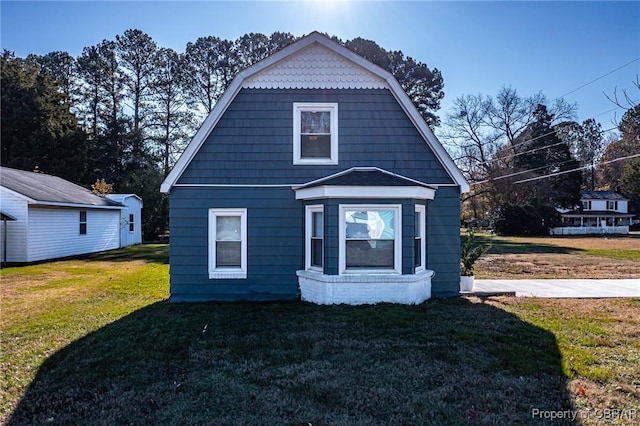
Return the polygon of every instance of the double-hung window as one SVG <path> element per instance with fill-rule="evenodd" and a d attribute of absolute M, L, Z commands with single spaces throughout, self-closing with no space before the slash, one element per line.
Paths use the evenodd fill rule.
<path fill-rule="evenodd" d="M 305 222 L 306 236 L 305 253 L 306 270 L 314 270 L 322 272 L 324 264 L 324 210 L 322 205 L 306 206 Z"/>
<path fill-rule="evenodd" d="M 82 235 L 86 235 L 87 233 L 87 211 L 80 211 L 79 214 L 79 234 Z"/>
<path fill-rule="evenodd" d="M 247 277 L 247 209 L 209 209 L 209 247 L 208 260 L 209 278 L 226 279 L 243 279 Z"/>
<path fill-rule="evenodd" d="M 300 165 L 307 164 L 311 165 L 338 164 L 338 103 L 294 103 L 293 114 L 293 162 Z"/>
<path fill-rule="evenodd" d="M 618 202 L 616 201 L 608 201 L 607 204 L 607 209 L 610 210 L 616 211 L 618 208 Z"/>
<path fill-rule="evenodd" d="M 401 205 L 340 205 L 339 254 L 339 263 L 340 273 L 401 273 Z"/>
<path fill-rule="evenodd" d="M 135 231 L 135 225 L 134 218 L 134 214 L 129 214 L 129 232 L 132 233 Z"/>
<path fill-rule="evenodd" d="M 425 224 L 425 217 L 426 207 L 423 205 L 415 205 L 414 228 L 414 264 L 415 272 L 417 272 L 425 270 L 425 239 L 426 235 Z"/>

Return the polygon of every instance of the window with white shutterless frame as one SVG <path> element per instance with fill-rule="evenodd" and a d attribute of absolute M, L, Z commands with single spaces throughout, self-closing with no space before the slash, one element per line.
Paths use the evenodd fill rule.
<path fill-rule="evenodd" d="M 339 274 L 360 273 L 391 273 L 400 274 L 402 267 L 402 205 L 373 204 L 369 205 L 360 205 L 340 204 L 339 209 Z"/>
<path fill-rule="evenodd" d="M 209 213 L 208 256 L 208 270 L 210 279 L 247 279 L 247 208 L 211 208 Z"/>
<path fill-rule="evenodd" d="M 315 165 L 338 164 L 338 103 L 293 103 L 293 163 L 297 165 Z"/>
<path fill-rule="evenodd" d="M 314 271 L 323 272 L 324 262 L 324 205 L 310 205 L 305 207 L 305 269 Z"/>

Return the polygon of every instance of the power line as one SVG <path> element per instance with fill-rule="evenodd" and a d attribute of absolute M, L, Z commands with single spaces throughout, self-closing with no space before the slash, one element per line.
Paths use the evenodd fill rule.
<path fill-rule="evenodd" d="M 638 57 L 625 64 L 620 66 L 609 72 L 601 76 L 596 78 L 590 82 L 586 83 L 575 89 L 560 96 L 560 98 L 562 98 L 579 90 L 605 77 L 631 64 L 639 60 L 640 60 L 640 57 Z"/>
<path fill-rule="evenodd" d="M 483 162 L 477 164 L 488 164 L 495 161 L 502 161 L 526 154 L 546 149 L 555 146 L 560 145 L 566 143 L 564 141 L 528 150 L 506 155 L 505 157 L 494 158 Z M 535 141 L 536 140 L 556 133 L 559 129 L 557 128 L 547 133 L 543 134 L 531 139 L 526 140 L 518 144 L 519 145 Z M 602 133 L 617 129 L 617 127 L 613 127 L 608 129 L 602 130 Z"/>
<path fill-rule="evenodd" d="M 485 179 L 481 181 L 477 181 L 470 183 L 471 186 L 486 183 L 491 181 L 495 181 L 504 179 L 536 171 L 547 168 L 549 167 L 546 165 L 537 168 L 525 170 L 504 175 L 498 176 L 494 178 L 489 179 Z M 574 159 L 570 159 L 557 164 L 558 166 L 575 161 Z"/>
<path fill-rule="evenodd" d="M 513 184 L 516 184 L 529 182 L 556 176 L 573 172 L 592 167 L 596 167 L 607 164 L 627 159 L 635 158 L 640 157 L 640 153 L 633 155 L 622 157 L 607 161 L 592 165 L 583 166 L 573 169 L 540 176 L 513 182 Z"/>

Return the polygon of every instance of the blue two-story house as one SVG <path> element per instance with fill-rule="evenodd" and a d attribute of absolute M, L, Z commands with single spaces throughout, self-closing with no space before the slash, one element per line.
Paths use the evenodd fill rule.
<path fill-rule="evenodd" d="M 459 294 L 459 247 L 460 194 L 469 190 L 467 182 L 392 74 L 318 33 L 313 33 L 238 74 L 211 112 L 162 185 L 162 191 L 170 194 L 170 288 L 172 301 L 259 300 L 301 299 L 317 303 L 420 303 L 434 295 L 442 298 Z"/>

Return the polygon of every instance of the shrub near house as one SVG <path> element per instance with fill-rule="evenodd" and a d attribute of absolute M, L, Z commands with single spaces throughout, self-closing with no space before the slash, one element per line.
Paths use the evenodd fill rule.
<path fill-rule="evenodd" d="M 320 34 L 315 32 L 240 73 L 228 88 L 161 187 L 170 194 L 171 260 L 171 301 L 295 299 L 300 288 L 303 299 L 319 303 L 364 303 L 387 302 L 419 303 L 434 294 L 445 297 L 459 293 L 459 248 L 460 193 L 469 190 L 467 182 L 392 75 Z"/>

